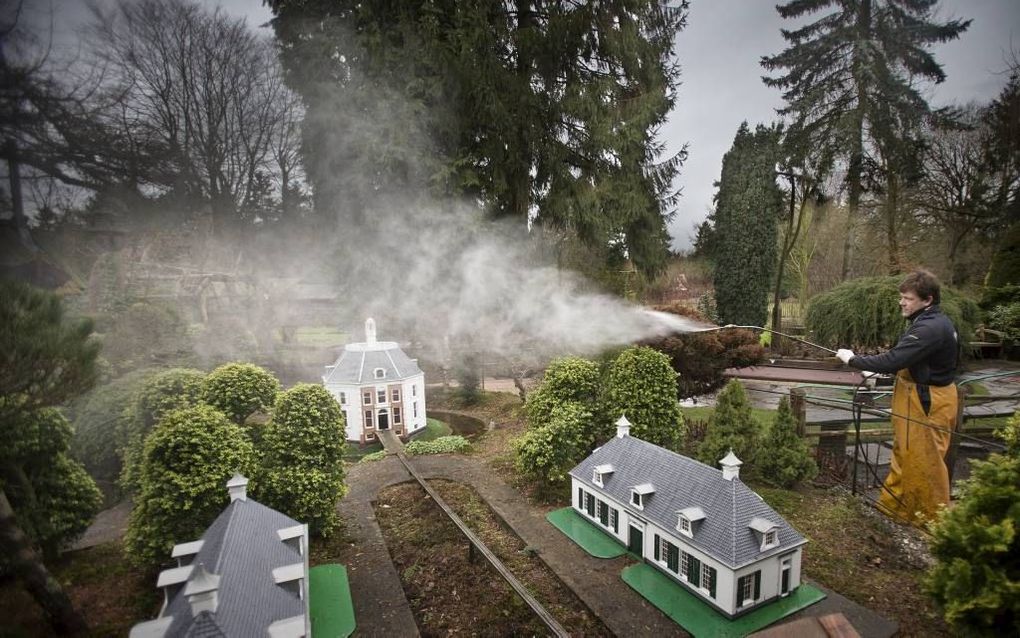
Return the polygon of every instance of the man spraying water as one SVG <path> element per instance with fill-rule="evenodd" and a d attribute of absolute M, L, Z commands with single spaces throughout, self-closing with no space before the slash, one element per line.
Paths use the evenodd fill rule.
<path fill-rule="evenodd" d="M 887 352 L 872 356 L 857 356 L 849 349 L 839 349 L 835 355 L 847 365 L 863 371 L 879 373 L 896 373 L 892 404 L 894 443 L 890 472 L 885 481 L 877 507 L 894 519 L 914 524 L 922 524 L 933 517 L 941 506 L 949 503 L 950 491 L 948 472 L 944 460 L 957 419 L 958 396 L 955 381 L 958 359 L 958 334 L 951 321 L 940 309 L 940 284 L 933 274 L 925 270 L 917 270 L 906 277 L 899 286 L 901 314 L 911 322 L 896 345 Z"/>

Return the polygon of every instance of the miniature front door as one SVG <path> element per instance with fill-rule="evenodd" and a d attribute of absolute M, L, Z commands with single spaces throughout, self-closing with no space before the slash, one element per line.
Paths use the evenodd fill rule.
<path fill-rule="evenodd" d="M 782 559 L 781 566 L 780 596 L 785 596 L 789 594 L 790 588 L 790 582 L 791 560 L 790 556 Z"/>
<path fill-rule="evenodd" d="M 378 416 L 378 430 L 389 430 L 389 417 L 388 413 L 386 409 L 380 409 Z"/>
<path fill-rule="evenodd" d="M 639 556 L 643 556 L 643 531 L 632 525 L 629 528 L 629 536 L 628 551 L 636 554 Z"/>

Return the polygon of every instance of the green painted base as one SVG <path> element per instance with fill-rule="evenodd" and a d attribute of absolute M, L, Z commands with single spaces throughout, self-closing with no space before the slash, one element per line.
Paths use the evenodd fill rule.
<path fill-rule="evenodd" d="M 619 557 L 627 553 L 626 547 L 615 541 L 605 532 L 594 525 L 579 514 L 571 507 L 567 507 L 550 512 L 546 517 L 548 521 L 592 556 L 606 559 Z"/>
<path fill-rule="evenodd" d="M 787 596 L 770 603 L 736 619 L 730 620 L 662 573 L 645 562 L 625 568 L 621 574 L 622 579 L 632 588 L 695 637 L 725 638 L 746 636 L 825 598 L 825 594 L 810 585 L 802 584 Z"/>
<path fill-rule="evenodd" d="M 309 569 L 309 599 L 311 634 L 317 638 L 345 638 L 354 632 L 356 624 L 347 571 L 342 565 L 320 565 Z"/>

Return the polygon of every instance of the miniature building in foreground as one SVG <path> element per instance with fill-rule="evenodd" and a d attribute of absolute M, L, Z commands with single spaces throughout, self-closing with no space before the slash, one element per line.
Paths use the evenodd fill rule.
<path fill-rule="evenodd" d="M 161 571 L 156 584 L 164 592 L 164 602 L 158 618 L 135 625 L 130 632 L 131 638 L 161 638 L 192 636 L 298 638 L 311 636 L 308 581 L 308 527 L 276 511 L 246 497 L 248 479 L 236 474 L 227 484 L 231 502 L 208 528 L 199 540 L 176 545 L 171 551 L 179 566 Z"/>
<path fill-rule="evenodd" d="M 721 461 L 722 471 L 628 435 L 630 424 L 622 417 L 617 423 L 617 435 L 571 470 L 573 506 L 575 510 L 681 585 L 730 618 L 739 616 L 775 599 L 786 596 L 800 585 L 802 546 L 808 542 L 756 494 L 739 480 L 740 460 L 731 452 Z"/>
<path fill-rule="evenodd" d="M 365 324 L 366 337 L 365 342 L 347 344 L 343 352 L 333 365 L 327 366 L 323 381 L 324 386 L 339 402 L 346 415 L 346 440 L 363 444 L 376 440 L 376 431 L 391 429 L 398 436 L 405 437 L 424 428 L 426 424 L 424 388 L 424 374 L 414 359 L 410 359 L 395 342 L 381 342 L 376 340 L 376 330 L 374 320 L 369 318 Z"/>

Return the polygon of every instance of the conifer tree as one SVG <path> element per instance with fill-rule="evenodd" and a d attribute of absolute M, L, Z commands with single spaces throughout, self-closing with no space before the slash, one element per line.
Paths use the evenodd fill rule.
<path fill-rule="evenodd" d="M 677 201 L 672 183 L 686 152 L 664 157 L 658 133 L 674 103 L 680 68 L 672 52 L 677 34 L 686 24 L 687 3 L 617 0 L 595 3 L 566 3 L 538 0 L 507 2 L 401 2 L 398 10 L 387 1 L 271 0 L 289 85 L 302 96 L 307 112 L 303 126 L 305 160 L 314 189 L 317 211 L 336 211 L 346 230 L 376 224 L 379 192 L 391 192 L 394 187 L 478 197 L 496 216 L 508 218 L 523 228 L 531 221 L 556 227 L 609 255 L 627 254 L 641 272 L 653 273 L 664 265 L 668 242 L 666 223 Z"/>
<path fill-rule="evenodd" d="M 804 439 L 796 433 L 796 420 L 790 407 L 789 399 L 784 396 L 780 400 L 774 421 L 763 440 L 755 470 L 763 480 L 783 488 L 789 488 L 798 483 L 813 478 L 817 473 L 817 466 Z"/>
<path fill-rule="evenodd" d="M 775 167 L 778 160 L 781 128 L 758 125 L 753 134 L 745 121 L 739 128 L 731 148 L 724 157 L 714 213 L 713 251 L 715 264 L 714 287 L 717 313 L 720 322 L 741 325 L 764 326 L 767 316 L 768 295 L 776 265 L 777 253 L 778 224 L 782 209 L 782 195 L 776 183 Z"/>
<path fill-rule="evenodd" d="M 741 383 L 736 379 L 732 379 L 719 394 L 714 412 L 710 418 L 705 437 L 699 446 L 696 459 L 712 467 L 718 467 L 718 463 L 731 449 L 742 462 L 745 470 L 753 469 L 756 465 L 761 435 L 760 426 L 753 416 L 750 404 Z"/>
<path fill-rule="evenodd" d="M 1002 454 L 992 454 L 987 461 L 972 461 L 972 476 L 961 485 L 962 494 L 952 508 L 945 509 L 933 525 L 931 551 L 936 563 L 925 579 L 925 588 L 942 611 L 946 620 L 958 635 L 975 636 L 995 636 L 1020 632 L 1020 413 L 1016 413 L 1002 433 L 1008 449 Z"/>
<path fill-rule="evenodd" d="M 888 151 L 910 141 L 917 123 L 932 111 L 916 80 L 943 82 L 945 74 L 928 49 L 931 45 L 955 39 L 967 29 L 971 21 L 953 20 L 942 22 L 933 19 L 938 0 L 792 0 L 776 7 L 782 18 L 796 19 L 830 9 L 823 16 L 797 29 L 781 31 L 789 46 L 779 54 L 761 58 L 764 69 L 780 73 L 777 77 L 762 77 L 766 85 L 782 89 L 786 105 L 778 112 L 791 118 L 787 144 L 794 148 L 819 150 L 830 159 L 842 157 L 847 165 L 846 183 L 848 191 L 849 231 L 858 216 L 864 181 L 865 159 L 877 143 Z M 849 276 L 852 233 L 848 232 L 844 247 L 842 278 Z"/>

